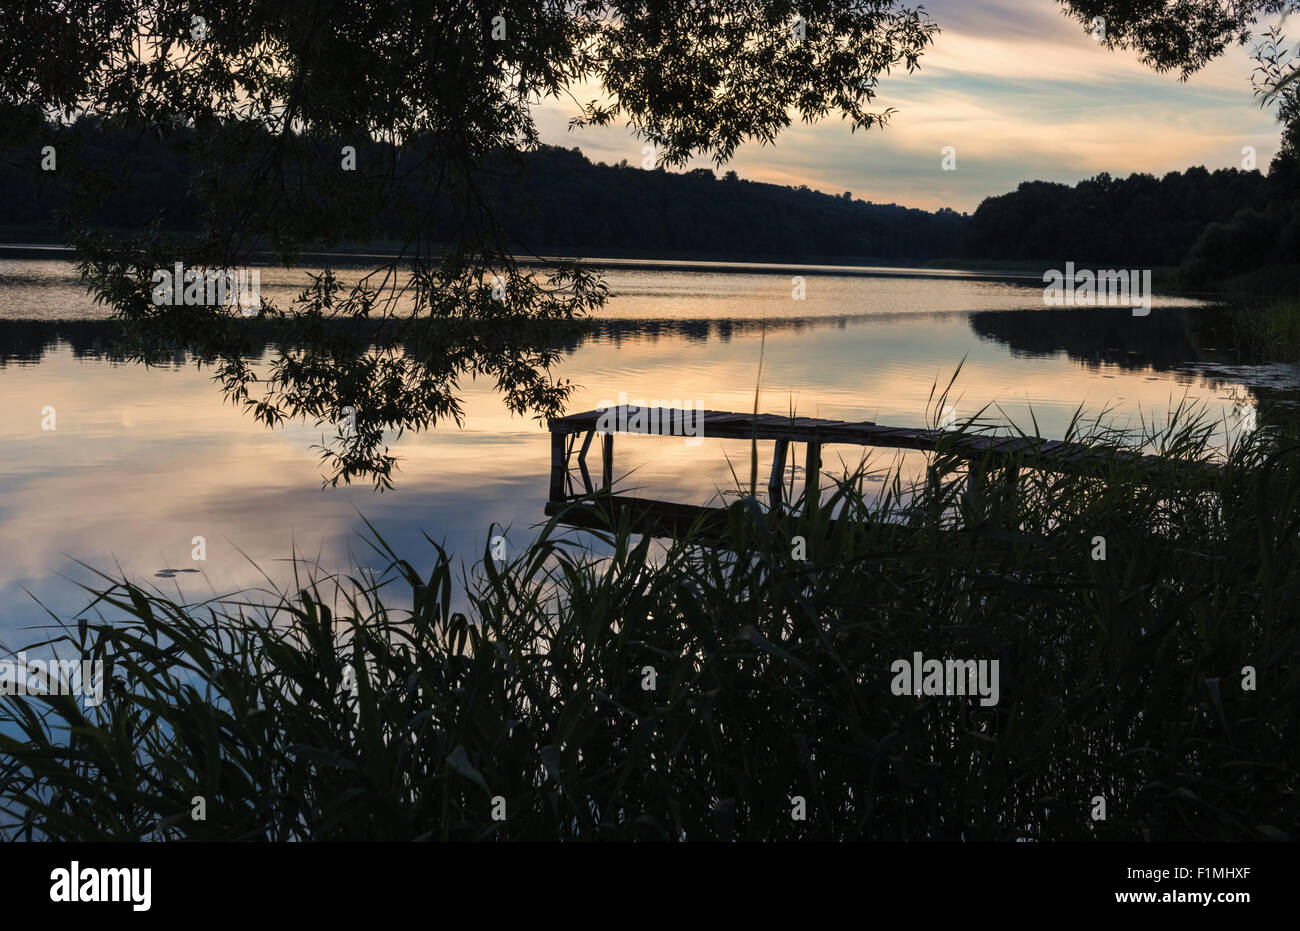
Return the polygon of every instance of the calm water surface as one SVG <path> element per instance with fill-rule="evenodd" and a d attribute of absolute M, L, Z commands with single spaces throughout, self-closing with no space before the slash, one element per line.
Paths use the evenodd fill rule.
<path fill-rule="evenodd" d="M 509 414 L 488 382 L 463 385 L 466 425 L 407 435 L 390 445 L 401 461 L 395 489 L 379 495 L 367 485 L 324 489 L 316 450 L 323 428 L 298 423 L 271 431 L 226 402 L 208 376 L 181 358 L 169 369 L 111 362 L 86 322 L 106 316 L 86 295 L 66 259 L 0 259 L 0 648 L 14 649 L 33 638 L 18 629 L 50 621 L 41 604 L 67 618 L 87 603 L 73 582 L 92 578 L 75 560 L 194 598 L 223 594 L 285 577 L 293 551 L 333 571 L 377 564 L 356 535 L 363 513 L 416 567 L 429 562 L 422 530 L 470 563 L 481 557 L 492 524 L 506 527 L 510 546 L 525 543 L 543 517 L 549 465 L 549 442 L 541 425 Z M 1122 426 L 1161 421 L 1182 401 L 1200 405 L 1231 434 L 1261 400 L 1292 396 L 1300 378 L 1294 367 L 1245 365 L 1214 323 L 1223 310 L 1172 297 L 1157 298 L 1150 316 L 1134 318 L 1128 309 L 1045 309 L 1040 278 L 992 279 L 959 272 L 703 266 L 687 269 L 629 262 L 606 273 L 614 296 L 600 316 L 601 331 L 567 351 L 555 374 L 578 384 L 569 410 L 587 410 L 606 400 L 690 400 L 721 410 L 752 410 L 762 348 L 761 406 L 764 411 L 919 427 L 935 422 L 930 393 L 966 359 L 954 389 L 956 414 L 1030 426 L 1031 412 L 1044 436 L 1060 437 L 1078 407 Z M 744 477 L 749 467 L 746 445 L 637 437 L 618 440 L 616 466 L 621 491 L 704 504 L 734 486 L 727 458 Z M 305 282 L 304 273 L 262 269 L 263 293 L 285 303 Z M 859 461 L 859 450 L 829 448 L 825 468 Z M 792 274 L 806 277 L 806 301 L 792 300 Z M 882 449 L 869 460 L 883 471 L 900 460 Z M 190 540 L 203 535 L 208 559 L 192 561 Z M 57 430 L 40 429 L 45 406 L 56 408 Z M 165 568 L 200 570 L 168 579 L 155 576 Z"/>

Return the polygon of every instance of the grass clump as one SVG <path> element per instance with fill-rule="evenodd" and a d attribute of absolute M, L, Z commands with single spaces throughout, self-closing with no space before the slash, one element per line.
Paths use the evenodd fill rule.
<path fill-rule="evenodd" d="M 1300 299 L 1276 300 L 1266 305 L 1242 311 L 1237 317 L 1238 330 L 1246 345 L 1260 355 L 1274 361 L 1291 363 L 1300 362 Z"/>

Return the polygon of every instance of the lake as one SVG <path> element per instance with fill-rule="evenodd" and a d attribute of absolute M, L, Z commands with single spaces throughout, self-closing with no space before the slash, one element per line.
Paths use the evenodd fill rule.
<path fill-rule="evenodd" d="M 465 423 L 405 436 L 390 445 L 400 460 L 394 489 L 378 494 L 367 484 L 325 489 L 316 450 L 325 428 L 298 422 L 272 431 L 224 400 L 220 390 L 185 358 L 151 369 L 107 357 L 103 308 L 89 300 L 66 257 L 11 248 L 0 269 L 0 646 L 13 650 L 36 638 L 18 628 L 50 622 L 42 605 L 65 619 L 87 604 L 74 583 L 94 578 L 80 562 L 197 600 L 286 579 L 293 552 L 331 571 L 379 565 L 357 536 L 362 514 L 418 568 L 432 563 L 424 532 L 467 562 L 481 558 L 493 524 L 505 528 L 508 545 L 522 545 L 544 519 L 550 449 L 543 425 L 508 413 L 490 383 L 463 384 Z M 1157 296 L 1149 316 L 1134 316 L 1127 308 L 1045 308 L 1041 277 L 998 277 L 957 271 L 620 262 L 605 275 L 613 295 L 594 334 L 567 347 L 554 374 L 578 384 L 568 410 L 588 410 L 605 401 L 692 401 L 714 410 L 752 410 L 762 355 L 761 410 L 914 427 L 935 424 L 932 388 L 943 388 L 964 358 L 951 413 L 1038 429 L 1046 437 L 1060 437 L 1078 408 L 1122 427 L 1161 422 L 1182 402 L 1199 406 L 1220 425 L 1220 440 L 1251 426 L 1260 404 L 1295 404 L 1300 374 L 1293 366 L 1252 364 L 1238 356 L 1221 308 L 1178 296 Z M 703 504 L 749 477 L 746 444 L 639 437 L 618 441 L 619 491 Z M 301 289 L 305 273 L 262 268 L 263 295 L 283 300 Z M 830 447 L 824 460 L 827 472 L 858 462 L 859 449 Z M 900 463 L 897 453 L 879 449 L 869 461 L 881 471 Z M 205 538 L 206 560 L 191 559 L 196 536 Z M 804 277 L 805 300 L 793 299 L 794 275 Z M 41 429 L 47 407 L 56 412 L 55 430 Z"/>

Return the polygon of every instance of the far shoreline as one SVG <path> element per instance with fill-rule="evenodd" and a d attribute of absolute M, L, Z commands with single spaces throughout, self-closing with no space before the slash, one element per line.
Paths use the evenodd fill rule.
<path fill-rule="evenodd" d="M 558 261 L 577 261 L 582 264 L 621 270 L 647 269 L 688 272 L 705 270 L 723 274 L 768 273 L 821 274 L 875 277 L 938 278 L 958 277 L 967 279 L 1021 281 L 1042 279 L 1046 270 L 1063 267 L 1066 260 L 976 260 L 961 258 L 915 260 L 891 260 L 875 257 L 833 256 L 738 256 L 716 253 L 633 253 L 614 250 L 605 255 L 589 256 L 578 250 L 548 250 L 546 255 L 517 254 L 512 257 L 523 266 L 542 266 Z M 294 267 L 331 265 L 337 267 L 362 266 L 377 260 L 399 259 L 402 254 L 393 244 L 382 243 L 336 250 L 303 252 Z M 0 258 L 29 258 L 72 259 L 74 247 L 53 241 L 0 242 Z M 1162 266 L 1152 269 L 1161 291 L 1170 292 L 1174 269 Z M 255 250 L 250 254 L 265 258 L 266 266 L 278 266 L 269 251 Z M 1074 260 L 1081 267 L 1088 265 Z"/>

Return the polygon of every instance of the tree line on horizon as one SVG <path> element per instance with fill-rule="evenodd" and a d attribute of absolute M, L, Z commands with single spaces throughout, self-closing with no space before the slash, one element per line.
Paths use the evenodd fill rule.
<path fill-rule="evenodd" d="M 870 260 L 893 262 L 957 259 L 997 261 L 1075 261 L 1129 267 L 1176 266 L 1190 258 L 1198 285 L 1261 264 L 1290 264 L 1297 253 L 1297 173 L 1295 148 L 1286 140 L 1267 177 L 1256 170 L 1190 168 L 1158 177 L 1144 172 L 1116 178 L 1105 172 L 1072 185 L 1038 180 L 1022 182 L 1014 191 L 984 199 L 973 214 L 869 202 L 852 196 L 742 179 L 732 169 L 720 177 L 707 167 L 679 173 L 589 160 L 580 150 L 545 145 L 529 151 L 500 150 L 469 183 L 479 185 L 519 253 L 548 255 Z M 197 161 L 185 149 L 194 142 L 184 127 L 165 138 L 104 129 L 93 117 L 78 120 L 77 151 L 63 154 L 108 170 L 129 168 L 134 181 L 111 191 L 95 220 L 113 228 L 139 230 L 156 223 L 164 230 L 188 231 L 202 214 L 193 193 Z M 57 182 L 58 172 L 31 172 L 41 153 L 9 151 L 0 163 L 0 196 L 6 206 L 0 224 L 8 235 L 23 230 L 54 235 L 68 194 Z M 425 202 L 436 217 L 450 194 L 421 192 L 412 185 L 408 199 Z M 321 159 L 339 159 L 340 147 L 321 144 Z M 410 145 L 412 161 L 423 157 L 418 139 Z M 360 165 L 377 143 L 357 150 Z M 398 224 L 379 223 L 398 239 Z"/>

